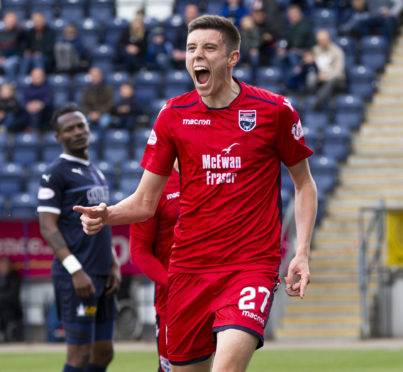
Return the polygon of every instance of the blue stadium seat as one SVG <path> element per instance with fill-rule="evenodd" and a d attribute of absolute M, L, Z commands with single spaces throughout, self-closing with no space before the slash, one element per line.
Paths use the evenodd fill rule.
<path fill-rule="evenodd" d="M 29 10 L 28 0 L 3 0 L 1 6 L 1 11 L 3 16 L 6 13 L 11 11 L 16 13 L 20 22 L 27 19 L 28 17 L 27 11 Z"/>
<path fill-rule="evenodd" d="M 115 18 L 111 19 L 111 18 L 106 22 L 105 27 L 104 37 L 102 41 L 103 43 L 112 46 L 110 47 L 114 47 L 116 46 L 121 34 L 124 29 L 128 27 L 129 22 L 125 19 L 121 18 Z"/>
<path fill-rule="evenodd" d="M 257 69 L 256 78 L 256 84 L 259 86 L 264 85 L 262 86 L 267 85 L 269 84 L 275 86 L 281 84 L 283 80 L 282 74 L 280 69 L 276 67 L 260 67 Z"/>
<path fill-rule="evenodd" d="M 317 8 L 312 11 L 311 15 L 311 19 L 314 26 L 314 28 L 318 28 L 337 27 L 337 13 L 335 9 L 329 8 Z"/>
<path fill-rule="evenodd" d="M 106 44 L 94 46 L 93 47 L 90 52 L 91 67 L 99 67 L 103 72 L 105 76 L 113 72 L 114 67 L 115 53 L 115 49 L 110 46 Z"/>
<path fill-rule="evenodd" d="M 372 96 L 374 92 L 375 87 L 376 79 L 374 71 L 370 68 L 362 65 L 357 65 L 347 70 L 349 90 L 349 94 L 361 96 L 360 97 L 365 100 L 369 100 Z"/>
<path fill-rule="evenodd" d="M 159 99 L 152 101 L 150 105 L 150 125 L 152 128 L 154 124 L 161 109 L 165 104 L 166 103 L 166 99 Z"/>
<path fill-rule="evenodd" d="M 116 204 L 130 195 L 132 193 L 126 192 L 124 192 L 120 190 L 116 190 L 118 191 L 113 191 L 110 195 L 110 204 Z"/>
<path fill-rule="evenodd" d="M 308 112 L 302 115 L 302 120 L 301 120 L 304 128 L 308 127 L 316 132 L 320 132 L 322 131 L 324 127 L 328 125 L 329 121 L 328 113 L 326 112 Z"/>
<path fill-rule="evenodd" d="M 55 17 L 55 5 L 56 1 L 54 0 L 31 0 L 31 5 L 30 14 L 31 14 L 35 12 L 39 12 L 43 14 L 48 23 L 53 21 Z"/>
<path fill-rule="evenodd" d="M 42 162 L 38 162 L 38 163 L 33 164 L 29 167 L 27 176 L 26 181 L 26 191 L 27 193 L 35 196 L 37 195 L 41 179 L 42 174 L 44 173 L 49 163 Z M 57 159 L 55 157 L 53 160 Z"/>
<path fill-rule="evenodd" d="M 33 163 L 38 161 L 39 157 L 40 146 L 40 142 L 39 135 L 35 133 L 17 133 L 14 137 L 13 145 L 12 149 L 12 161 L 19 164 L 25 165 L 29 165 Z"/>
<path fill-rule="evenodd" d="M 89 7 L 88 11 L 90 17 L 98 21 L 99 22 L 105 23 L 115 15 L 115 0 L 89 0 Z"/>
<path fill-rule="evenodd" d="M 355 38 L 347 36 L 338 37 L 335 41 L 343 50 L 345 54 L 345 66 L 351 66 L 355 64 L 356 62 L 357 51 L 356 46 L 356 42 Z"/>
<path fill-rule="evenodd" d="M 321 193 L 325 194 L 332 191 L 335 187 L 337 182 L 338 169 L 338 165 L 336 159 L 332 157 L 324 156 L 314 156 L 309 159 L 310 167 L 313 177 L 316 183 L 318 189 Z"/>
<path fill-rule="evenodd" d="M 294 184 L 292 180 L 288 170 L 286 166 L 282 163 L 281 164 L 281 189 L 291 194 L 292 196 L 294 193 Z"/>
<path fill-rule="evenodd" d="M 23 166 L 21 164 L 13 163 L 7 163 L 6 165 L 0 168 L 0 195 L 8 196 L 16 193 L 20 193 L 23 189 L 25 178 Z"/>
<path fill-rule="evenodd" d="M 27 193 L 18 194 L 12 195 L 11 199 L 10 210 L 10 214 L 12 218 L 28 219 L 28 220 L 37 218 L 37 213 L 36 211 L 37 207 L 37 203 L 36 194 L 34 195 Z"/>
<path fill-rule="evenodd" d="M 305 144 L 315 152 L 315 153 L 319 151 L 321 143 L 321 136 L 318 131 L 313 129 L 310 127 L 303 126 L 303 130 L 304 134 Z"/>
<path fill-rule="evenodd" d="M 340 126 L 345 127 L 350 130 L 354 130 L 358 129 L 361 124 L 363 117 L 364 106 L 361 97 L 354 95 L 340 95 L 336 97 L 335 120 L 335 124 Z"/>
<path fill-rule="evenodd" d="M 83 44 L 87 52 L 91 52 L 93 48 L 99 45 L 101 35 L 100 32 L 100 27 L 99 22 L 95 19 L 90 18 L 86 18 L 76 22 L 78 25 L 78 30 Z"/>
<path fill-rule="evenodd" d="M 163 87 L 163 96 L 169 98 L 183 94 L 188 91 L 192 90 L 192 80 L 186 70 L 168 70 L 165 76 L 165 81 Z"/>
<path fill-rule="evenodd" d="M 116 175 L 117 177 L 115 164 L 111 162 L 107 161 L 101 161 L 96 164 L 96 165 L 102 172 L 104 175 L 108 184 L 111 192 L 115 189 Z"/>
<path fill-rule="evenodd" d="M 70 101 L 70 79 L 68 74 L 50 74 L 47 79 L 52 87 L 53 91 L 53 101 L 56 108 L 64 106 L 68 102 Z"/>
<path fill-rule="evenodd" d="M 143 173 L 144 169 L 140 165 L 139 161 L 132 161 L 124 163 L 121 167 L 119 185 L 119 189 L 125 193 L 131 193 L 135 191 L 139 183 Z"/>
<path fill-rule="evenodd" d="M 3 195 L 0 195 L 0 218 L 2 218 L 6 217 L 6 200 Z"/>
<path fill-rule="evenodd" d="M 81 100 L 83 89 L 87 86 L 89 86 L 91 82 L 90 75 L 86 72 L 82 73 L 77 73 L 73 79 L 73 84 L 72 88 L 73 96 L 73 100 L 76 104 L 80 105 L 81 104 Z"/>
<path fill-rule="evenodd" d="M 166 19 L 163 24 L 164 32 L 166 39 L 172 42 L 173 42 L 178 31 L 178 29 L 184 22 L 183 13 L 178 12 L 174 12 L 176 13 Z"/>
<path fill-rule="evenodd" d="M 54 133 L 50 132 L 44 134 L 42 142 L 42 154 L 41 158 L 43 162 L 48 163 L 52 162 L 54 160 L 63 152 L 61 144 L 56 140 Z"/>
<path fill-rule="evenodd" d="M 328 113 L 329 111 L 329 100 L 325 101 L 320 108 L 319 108 L 315 110 L 314 108 L 314 104 L 316 101 L 316 99 L 315 95 L 309 95 L 305 97 L 303 108 L 303 112 L 304 114 L 316 112 L 315 113 L 321 112 L 324 113 Z M 301 111 L 300 114 L 302 114 Z"/>
<path fill-rule="evenodd" d="M 90 136 L 89 155 L 89 160 L 94 163 L 97 163 L 100 153 L 102 149 L 102 144 L 99 139 L 99 135 L 97 131 L 95 130 L 91 130 Z"/>
<path fill-rule="evenodd" d="M 60 18 L 61 18 L 68 22 L 76 23 L 76 24 L 80 22 L 84 19 L 85 15 L 85 10 L 86 0 L 60 0 Z"/>
<path fill-rule="evenodd" d="M 156 27 L 160 24 L 160 20 L 157 18 L 146 14 L 143 18 L 143 21 L 145 28 L 148 32 L 151 32 L 152 29 Z"/>
<path fill-rule="evenodd" d="M 359 54 L 359 63 L 370 68 L 375 71 L 379 71 L 383 70 L 387 61 L 388 53 L 388 43 L 386 38 L 382 36 L 366 36 L 361 39 Z"/>
<path fill-rule="evenodd" d="M 128 131 L 124 130 L 118 130 L 114 129 L 112 130 L 108 130 L 105 134 L 105 139 L 102 147 L 102 151 L 103 159 L 111 163 L 116 164 L 122 163 L 126 161 L 129 157 L 129 147 L 130 135 Z"/>
<path fill-rule="evenodd" d="M 253 80 L 252 71 L 250 67 L 237 67 L 233 69 L 233 76 L 239 80 L 247 84 L 252 84 L 253 82 Z"/>
<path fill-rule="evenodd" d="M 323 156 L 332 157 L 340 161 L 344 161 L 348 156 L 350 152 L 351 146 L 351 136 L 349 131 L 345 128 L 336 125 L 325 128 L 324 135 L 323 134 L 322 152 Z"/>
<path fill-rule="evenodd" d="M 135 92 L 135 97 L 138 102 L 144 106 L 149 107 L 151 101 L 161 97 L 160 96 L 162 87 L 162 80 L 161 73 L 157 71 L 139 71 L 135 76 L 134 86 Z"/>
<path fill-rule="evenodd" d="M 0 133 L 0 164 L 2 164 L 6 162 L 7 161 L 8 143 L 8 135 L 5 133 Z"/>
<path fill-rule="evenodd" d="M 131 83 L 131 78 L 129 73 L 124 71 L 119 71 L 111 73 L 110 73 L 106 75 L 106 82 L 111 85 L 113 86 L 114 92 L 115 97 L 119 97 L 119 89 L 121 84 L 126 83 Z"/>
<path fill-rule="evenodd" d="M 56 18 L 49 22 L 50 27 L 55 31 L 56 37 L 56 41 L 58 41 L 62 40 L 63 36 L 63 31 L 67 24 L 69 23 L 65 21 L 66 20 L 60 18 Z"/>
<path fill-rule="evenodd" d="M 143 156 L 144 152 L 151 130 L 149 129 L 140 128 L 135 130 L 133 135 L 134 149 L 134 153 L 133 159 L 140 162 Z"/>

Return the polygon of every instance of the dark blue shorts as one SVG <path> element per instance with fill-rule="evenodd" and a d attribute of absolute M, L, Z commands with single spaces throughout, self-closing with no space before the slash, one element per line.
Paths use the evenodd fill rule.
<path fill-rule="evenodd" d="M 68 343 L 85 343 L 100 339 L 112 339 L 113 335 L 113 322 L 117 316 L 117 307 L 116 296 L 106 297 L 104 293 L 106 285 L 107 276 L 90 276 L 96 289 L 96 293 L 92 296 L 87 298 L 78 297 L 75 292 L 71 277 L 59 276 L 53 277 L 58 315 L 64 326 Z"/>

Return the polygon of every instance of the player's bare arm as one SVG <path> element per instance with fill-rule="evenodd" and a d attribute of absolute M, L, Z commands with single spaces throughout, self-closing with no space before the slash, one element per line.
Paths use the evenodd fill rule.
<path fill-rule="evenodd" d="M 311 240 L 317 212 L 317 194 L 316 185 L 310 172 L 308 160 L 304 159 L 294 166 L 288 168 L 295 186 L 295 216 L 297 236 L 296 251 L 296 255 L 290 262 L 286 279 L 286 290 L 288 295 L 304 297 L 305 291 L 310 279 L 310 276 L 308 263 Z M 294 277 L 297 277 L 297 282 L 294 282 Z"/>
<path fill-rule="evenodd" d="M 112 255 L 113 259 L 111 269 L 107 279 L 106 286 L 107 289 L 105 293 L 108 297 L 118 292 L 119 288 L 120 288 L 121 278 L 120 263 L 119 263 L 115 249 L 112 246 Z"/>
<path fill-rule="evenodd" d="M 81 219 L 84 232 L 89 235 L 95 234 L 106 225 L 121 225 L 144 221 L 153 216 L 157 207 L 161 195 L 169 177 L 156 174 L 145 170 L 137 190 L 131 195 L 117 204 L 111 206 L 107 206 L 103 202 L 98 206 L 91 207 L 75 206 L 73 210 L 82 214 Z"/>
<path fill-rule="evenodd" d="M 56 257 L 62 262 L 69 256 L 72 255 L 63 236 L 58 228 L 57 223 L 60 215 L 47 212 L 40 212 L 39 214 L 40 228 L 41 234 L 52 249 Z M 85 273 L 83 269 L 79 269 L 72 276 L 73 284 L 77 295 L 81 297 L 88 297 L 96 292 L 92 282 L 91 278 Z"/>

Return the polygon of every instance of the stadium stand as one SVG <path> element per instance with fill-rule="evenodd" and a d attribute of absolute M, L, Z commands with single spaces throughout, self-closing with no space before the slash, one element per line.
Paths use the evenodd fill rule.
<path fill-rule="evenodd" d="M 25 165 L 31 165 L 39 160 L 40 140 L 38 133 L 17 133 L 14 137 L 11 153 L 12 154 L 11 159 L 14 163 Z"/>

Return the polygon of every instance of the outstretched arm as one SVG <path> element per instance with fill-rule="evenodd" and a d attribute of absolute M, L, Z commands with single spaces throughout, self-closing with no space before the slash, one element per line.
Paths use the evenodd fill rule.
<path fill-rule="evenodd" d="M 294 166 L 288 168 L 295 185 L 295 218 L 297 235 L 296 250 L 295 256 L 290 262 L 286 279 L 286 290 L 288 295 L 304 297 L 305 291 L 310 279 L 308 261 L 312 235 L 316 217 L 317 209 L 317 194 L 316 185 L 311 175 L 309 167 L 308 160 L 304 159 Z M 297 282 L 294 283 L 294 276 L 297 276 Z"/>
<path fill-rule="evenodd" d="M 131 223 L 144 221 L 153 216 L 157 207 L 161 195 L 169 177 L 167 176 L 161 176 L 145 170 L 140 183 L 136 191 L 131 195 L 117 204 L 107 207 L 103 202 L 98 206 L 90 207 L 74 206 L 74 211 L 82 213 L 81 220 L 83 225 L 83 229 L 86 234 L 91 235 L 95 234 L 106 225 L 122 225 Z"/>

